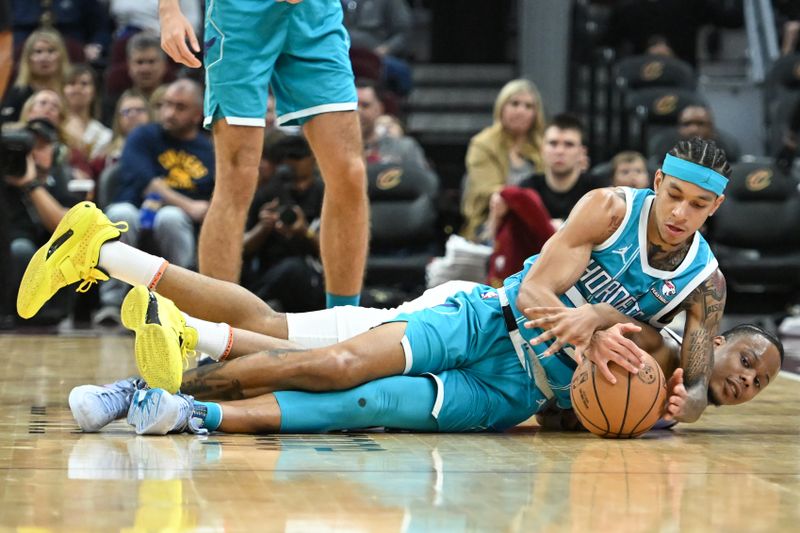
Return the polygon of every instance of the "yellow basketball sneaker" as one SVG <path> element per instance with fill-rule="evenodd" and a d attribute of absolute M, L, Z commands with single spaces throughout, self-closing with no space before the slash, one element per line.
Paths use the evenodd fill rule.
<path fill-rule="evenodd" d="M 78 293 L 88 291 L 92 284 L 109 279 L 108 275 L 97 267 L 101 244 L 119 238 L 120 234 L 128 229 L 127 222 L 113 223 L 91 202 L 81 202 L 69 210 L 58 225 L 50 240 L 35 253 L 27 267 L 20 285 L 17 301 L 17 312 L 23 318 L 32 318 L 52 296 L 63 287 L 82 280 L 77 289 Z"/>
<path fill-rule="evenodd" d="M 148 290 L 146 286 L 140 285 L 128 292 L 122 304 L 121 319 L 124 326 L 135 332 L 135 358 L 141 376 L 151 388 L 163 388 L 171 393 L 176 393 L 180 388 L 183 370 L 188 364 L 188 356 L 193 355 L 198 336 L 197 332 L 194 328 L 186 326 L 183 315 L 171 300 Z"/>

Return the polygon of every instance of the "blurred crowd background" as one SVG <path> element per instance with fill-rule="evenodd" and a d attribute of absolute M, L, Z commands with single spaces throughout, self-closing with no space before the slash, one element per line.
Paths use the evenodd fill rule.
<path fill-rule="evenodd" d="M 372 213 L 370 253 L 362 304 L 390 307 L 450 278 L 497 284 L 540 248 L 586 191 L 607 185 L 649 187 L 664 155 L 680 138 L 710 137 L 724 148 L 735 169 L 724 205 L 704 230 L 728 280 L 730 312 L 766 316 L 767 327 L 792 330 L 800 284 L 800 164 L 796 164 L 800 123 L 800 2 L 789 0 L 502 0 L 490 3 L 473 0 L 342 0 L 344 23 L 350 33 Z M 46 241 L 67 208 L 86 198 L 96 202 L 113 219 L 130 223 L 124 240 L 187 268 L 196 268 L 197 236 L 214 189 L 213 139 L 202 127 L 204 69 L 189 69 L 171 61 L 160 49 L 157 0 L 0 0 L 0 173 L 0 277 L 0 327 L 23 326 L 13 311 L 17 285 L 33 252 Z M 250 211 L 245 238 L 243 285 L 280 310 L 298 312 L 324 307 L 324 290 L 317 238 L 323 186 L 311 152 L 299 129 L 277 127 L 269 110 L 263 148 L 259 190 Z M 109 282 L 82 295 L 65 290 L 37 316 L 35 325 L 117 326 L 125 285 Z M 202 41 L 204 9 L 202 0 L 180 0 L 181 7 Z"/>

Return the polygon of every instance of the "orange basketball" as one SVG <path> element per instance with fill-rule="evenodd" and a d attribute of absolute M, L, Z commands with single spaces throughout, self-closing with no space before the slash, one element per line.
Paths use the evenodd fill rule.
<path fill-rule="evenodd" d="M 575 413 L 585 428 L 596 435 L 609 438 L 627 438 L 638 437 L 647 431 L 657 422 L 664 412 L 667 391 L 665 378 L 661 368 L 649 354 L 644 361 L 644 367 L 639 370 L 638 374 L 631 374 L 615 363 L 609 363 L 609 368 L 616 378 L 618 383 L 612 385 L 597 369 L 595 364 L 587 358 L 575 369 L 570 388 L 570 395 Z"/>

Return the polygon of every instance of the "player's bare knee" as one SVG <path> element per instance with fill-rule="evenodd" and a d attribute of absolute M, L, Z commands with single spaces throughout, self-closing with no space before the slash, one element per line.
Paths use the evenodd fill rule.
<path fill-rule="evenodd" d="M 251 296 L 247 300 L 252 302 L 251 305 L 241 308 L 242 312 L 235 316 L 236 324 L 231 323 L 232 326 L 251 331 L 263 333 L 280 338 L 287 328 L 286 323 L 286 315 L 275 310 L 262 300 Z"/>
<path fill-rule="evenodd" d="M 366 184 L 365 175 L 366 169 L 363 160 L 359 157 L 343 157 L 337 164 L 336 171 L 330 177 L 325 179 L 326 192 L 340 197 L 355 198 L 366 193 Z"/>
<path fill-rule="evenodd" d="M 326 359 L 327 363 L 322 377 L 328 385 L 330 390 L 339 390 L 348 389 L 360 384 L 365 380 L 361 375 L 359 360 L 351 351 L 341 348 L 331 348 L 330 353 Z"/>

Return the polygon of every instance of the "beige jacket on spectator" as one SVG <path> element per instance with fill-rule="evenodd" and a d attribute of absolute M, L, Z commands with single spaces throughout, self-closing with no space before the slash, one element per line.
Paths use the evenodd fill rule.
<path fill-rule="evenodd" d="M 466 177 L 462 199 L 462 214 L 464 218 L 464 224 L 461 234 L 470 241 L 476 241 L 478 232 L 488 215 L 490 196 L 506 185 L 510 167 L 509 154 L 511 141 L 498 123 L 483 130 L 471 139 L 466 156 Z M 524 157 L 530 160 L 537 169 L 543 168 L 541 156 L 531 144 L 525 148 Z"/>

